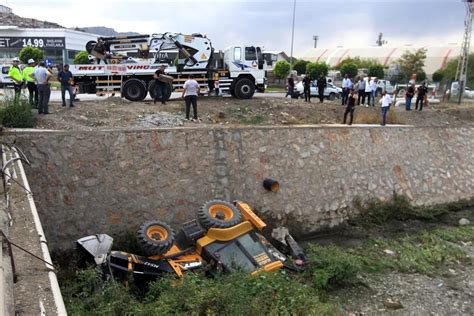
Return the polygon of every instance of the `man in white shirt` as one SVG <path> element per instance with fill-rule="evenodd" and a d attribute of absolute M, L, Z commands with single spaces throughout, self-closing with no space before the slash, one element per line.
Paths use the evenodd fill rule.
<path fill-rule="evenodd" d="M 375 104 L 375 99 L 377 86 L 376 84 L 377 78 L 372 78 L 374 79 L 370 80 L 371 94 L 372 102 L 371 104 L 374 108 Z"/>
<path fill-rule="evenodd" d="M 184 88 L 182 96 L 185 100 L 186 112 L 186 119 L 189 120 L 190 110 L 190 106 L 192 103 L 193 109 L 193 120 L 195 123 L 198 119 L 197 114 L 197 97 L 199 90 L 199 85 L 197 81 L 193 79 L 192 80 L 192 75 L 190 75 L 188 80 L 185 81 L 183 88 Z"/>
<path fill-rule="evenodd" d="M 38 110 L 39 114 L 42 114 L 46 115 L 51 113 L 48 110 L 48 106 L 50 98 L 51 91 L 50 86 L 50 80 L 52 76 L 50 72 L 45 68 L 45 63 L 41 62 L 35 70 L 30 76 L 36 80 L 38 91 L 38 99 L 39 97 L 38 106 Z"/>
<path fill-rule="evenodd" d="M 365 95 L 367 99 L 367 102 L 366 107 L 368 107 L 369 106 L 371 102 L 372 90 L 370 83 L 370 77 L 368 77 L 365 83 Z"/>
<path fill-rule="evenodd" d="M 348 75 L 347 73 L 342 81 L 342 94 L 341 105 L 345 105 L 347 101 L 349 91 L 349 87 L 350 78 L 349 80 Z"/>
<path fill-rule="evenodd" d="M 385 126 L 386 124 L 386 119 L 387 113 L 391 104 L 392 100 L 390 96 L 385 92 L 387 91 L 383 91 L 382 96 L 382 102 L 381 106 L 382 114 L 382 124 L 380 125 Z"/>

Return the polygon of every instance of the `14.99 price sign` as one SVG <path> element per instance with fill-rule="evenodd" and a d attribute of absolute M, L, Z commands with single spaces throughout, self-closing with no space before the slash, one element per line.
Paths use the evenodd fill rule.
<path fill-rule="evenodd" d="M 38 48 L 65 48 L 65 37 L 0 37 L 0 48 L 21 48 L 25 47 L 30 46 Z"/>

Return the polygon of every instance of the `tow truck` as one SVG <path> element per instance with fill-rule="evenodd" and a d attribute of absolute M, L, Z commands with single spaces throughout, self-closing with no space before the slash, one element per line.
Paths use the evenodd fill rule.
<path fill-rule="evenodd" d="M 184 83 L 190 75 L 199 83 L 201 91 L 211 91 L 216 81 L 221 92 L 230 94 L 235 97 L 242 99 L 248 99 L 252 97 L 256 90 L 264 92 L 266 84 L 263 55 L 260 47 L 240 45 L 233 45 L 223 51 L 215 52 L 210 39 L 200 34 L 185 35 L 180 33 L 167 32 L 163 34 L 139 35 L 120 37 L 101 37 L 96 41 L 90 41 L 86 45 L 90 60 L 96 64 L 71 65 L 70 70 L 80 93 L 88 93 L 105 94 L 109 93 L 118 94 L 131 101 L 143 101 L 149 93 L 151 99 L 155 96 L 153 75 L 161 66 L 165 66 L 165 73 L 168 78 L 166 100 L 170 97 L 172 91 L 181 91 Z"/>
<path fill-rule="evenodd" d="M 197 219 L 184 223 L 176 237 L 172 228 L 164 222 L 153 220 L 143 223 L 138 230 L 136 236 L 142 254 L 138 255 L 120 251 L 111 251 L 113 240 L 108 234 L 100 234 L 88 236 L 77 240 L 79 250 L 114 278 L 127 280 L 131 277 L 137 281 L 149 281 L 170 273 L 180 277 L 189 271 L 204 270 L 213 276 L 223 273 L 230 273 L 234 271 L 245 271 L 253 275 L 265 271 L 269 272 L 281 269 L 285 269 L 297 272 L 303 269 L 307 259 L 303 251 L 286 229 L 280 228 L 272 230 L 272 244 L 264 235 L 267 225 L 256 215 L 248 204 L 242 201 L 229 202 L 220 200 L 212 200 L 202 204 L 197 213 Z M 293 260 L 289 260 L 283 253 L 287 253 Z"/>

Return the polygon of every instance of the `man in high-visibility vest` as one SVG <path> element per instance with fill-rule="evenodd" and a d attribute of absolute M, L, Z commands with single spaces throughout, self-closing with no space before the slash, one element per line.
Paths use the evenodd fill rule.
<path fill-rule="evenodd" d="M 12 61 L 12 65 L 9 70 L 8 75 L 13 81 L 14 83 L 15 98 L 14 99 L 17 103 L 19 99 L 21 94 L 21 90 L 23 85 L 23 76 L 21 71 L 18 65 L 20 61 L 18 57 L 14 57 Z"/>
<path fill-rule="evenodd" d="M 27 84 L 27 86 L 29 93 L 29 103 L 33 108 L 37 109 L 38 107 L 38 92 L 36 83 L 34 78 L 30 76 L 35 70 L 35 63 L 34 59 L 29 59 L 28 62 L 28 66 L 23 69 L 23 77 Z"/>

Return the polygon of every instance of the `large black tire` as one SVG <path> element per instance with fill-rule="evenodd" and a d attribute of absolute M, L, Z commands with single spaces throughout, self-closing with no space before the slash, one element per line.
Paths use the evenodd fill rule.
<path fill-rule="evenodd" d="M 138 243 L 144 255 L 149 256 L 158 255 L 162 255 L 166 253 L 173 245 L 174 241 L 174 232 L 169 225 L 160 221 L 153 220 L 145 222 L 141 225 L 137 232 L 137 237 Z"/>
<path fill-rule="evenodd" d="M 88 41 L 86 44 L 86 50 L 90 55 L 94 47 L 97 43 L 96 41 Z"/>
<path fill-rule="evenodd" d="M 128 100 L 131 101 L 140 101 L 144 100 L 147 94 L 147 90 L 145 82 L 139 79 L 135 78 L 130 78 L 132 79 L 129 79 L 123 83 L 122 90 L 122 96 Z"/>
<path fill-rule="evenodd" d="M 238 224 L 242 221 L 242 216 L 235 206 L 230 203 L 220 200 L 212 200 L 205 203 L 198 211 L 198 218 L 199 222 L 203 227 L 207 229 L 214 228 L 228 228 L 234 226 Z M 218 218 L 218 215 L 223 215 L 223 218 Z"/>
<path fill-rule="evenodd" d="M 148 91 L 151 98 L 152 99 L 154 100 L 155 98 L 155 88 L 156 80 L 151 80 L 148 84 Z M 166 84 L 165 101 L 169 100 L 170 97 L 173 89 L 171 84 Z"/>
<path fill-rule="evenodd" d="M 332 101 L 336 99 L 336 94 L 333 92 L 332 91 L 329 95 L 328 99 Z"/>
<path fill-rule="evenodd" d="M 255 92 L 255 85 L 250 79 L 246 78 L 242 78 L 237 81 L 234 87 L 235 91 L 234 92 L 237 98 L 242 99 L 251 99 Z"/>

